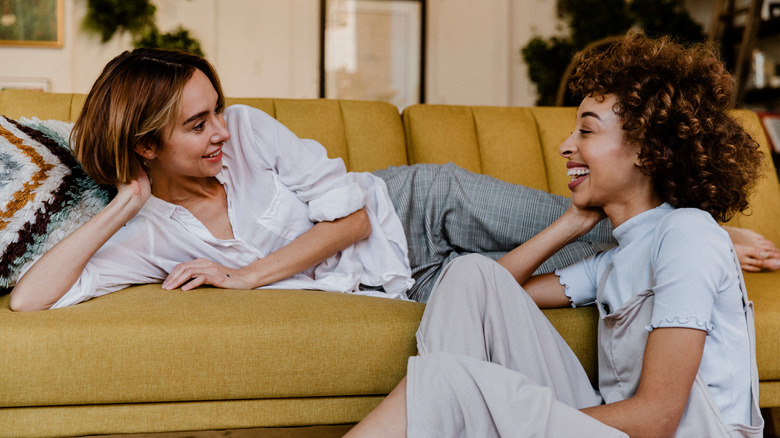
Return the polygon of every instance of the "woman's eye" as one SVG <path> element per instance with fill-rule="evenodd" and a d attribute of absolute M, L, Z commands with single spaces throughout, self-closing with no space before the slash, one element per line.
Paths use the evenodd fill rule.
<path fill-rule="evenodd" d="M 205 125 L 205 121 L 204 121 L 195 125 L 193 129 L 197 131 L 202 131 Z"/>
<path fill-rule="evenodd" d="M 584 129 L 579 129 L 580 135 L 586 135 L 590 133 L 591 133 L 591 131 Z"/>

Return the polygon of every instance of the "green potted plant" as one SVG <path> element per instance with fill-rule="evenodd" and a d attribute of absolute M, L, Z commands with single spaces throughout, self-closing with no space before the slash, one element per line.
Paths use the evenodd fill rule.
<path fill-rule="evenodd" d="M 180 26 L 172 33 L 162 33 L 157 27 L 155 21 L 156 7 L 148 0 L 87 0 L 87 12 L 81 26 L 87 31 L 99 34 L 104 43 L 108 41 L 118 32 L 129 32 L 133 38 L 133 46 L 137 48 L 143 47 L 152 48 L 168 48 L 184 50 L 198 55 L 203 56 L 200 44 L 197 39 L 191 36 L 188 30 Z"/>
<path fill-rule="evenodd" d="M 537 105 L 573 105 L 561 91 L 561 81 L 565 76 L 570 62 L 575 53 L 594 43 L 617 36 L 622 36 L 632 28 L 636 28 L 651 36 L 666 34 L 673 35 L 682 42 L 703 41 L 706 37 L 703 32 L 702 26 L 693 20 L 683 6 L 681 0 L 557 0 L 556 7 L 558 17 L 568 25 L 569 35 L 546 38 L 535 36 L 521 49 L 521 54 L 528 67 L 529 77 L 536 86 L 538 95 Z"/>

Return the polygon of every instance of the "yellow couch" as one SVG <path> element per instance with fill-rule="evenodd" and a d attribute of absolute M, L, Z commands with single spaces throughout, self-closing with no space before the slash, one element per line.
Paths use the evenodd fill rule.
<path fill-rule="evenodd" d="M 53 436 L 356 423 L 386 395 L 404 375 L 407 356 L 415 354 L 414 333 L 424 308 L 423 304 L 316 291 L 249 291 L 202 288 L 187 293 L 162 291 L 159 285 L 140 285 L 68 308 L 34 313 L 12 313 L 6 296 L 0 299 L 0 436 Z M 565 171 L 556 147 L 571 130 L 575 116 L 574 108 L 511 108 L 417 105 L 400 112 L 390 104 L 356 101 L 264 99 L 228 99 L 258 107 L 280 120 L 301 137 L 316 139 L 354 171 L 370 171 L 397 164 L 452 161 L 468 169 L 559 194 L 567 195 Z M 747 275 L 749 293 L 756 305 L 761 406 L 780 406 L 780 273 Z M 0 91 L 0 113 L 12 118 L 29 117 L 74 121 L 85 96 L 12 90 Z M 545 313 L 572 346 L 592 376 L 596 366 L 594 309 L 552 309 Z M 772 167 L 753 198 L 753 214 L 735 219 L 737 225 L 750 227 L 780 243 L 780 187 Z M 739 116 L 767 151 L 767 141 L 754 114 L 740 111 Z"/>

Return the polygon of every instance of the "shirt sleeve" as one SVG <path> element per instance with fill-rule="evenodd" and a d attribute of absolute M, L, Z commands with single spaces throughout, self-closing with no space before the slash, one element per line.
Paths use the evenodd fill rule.
<path fill-rule="evenodd" d="M 225 110 L 225 118 L 231 134 L 231 141 L 238 162 L 251 168 L 259 166 L 265 167 L 276 173 L 279 182 L 292 192 L 303 202 L 307 204 L 309 218 L 312 222 L 331 221 L 348 215 L 364 207 L 366 194 L 355 175 L 347 172 L 343 160 L 328 158 L 325 148 L 314 140 L 302 140 L 274 118 L 257 109 L 242 105 L 234 105 Z"/>
<path fill-rule="evenodd" d="M 136 217 L 116 233 L 90 260 L 75 283 L 51 308 L 59 308 L 73 305 L 126 288 L 134 284 L 154 283 L 159 282 L 167 276 L 166 272 L 159 268 L 159 264 L 154 259 L 154 241 L 152 227 L 142 218 Z"/>
<path fill-rule="evenodd" d="M 711 319 L 715 302 L 718 294 L 733 275 L 738 275 L 738 269 L 733 258 L 731 242 L 726 232 L 704 211 L 693 209 L 680 209 L 664 217 L 657 228 L 653 242 L 651 257 L 654 279 L 654 297 L 653 313 L 648 330 L 661 327 L 683 327 L 711 331 L 712 327 Z"/>
<path fill-rule="evenodd" d="M 567 267 L 555 269 L 555 273 L 558 277 L 559 283 L 565 287 L 564 292 L 570 300 L 573 307 L 580 307 L 594 304 L 596 299 L 598 283 L 600 275 L 611 261 L 613 254 L 613 250 L 608 250 L 583 259 Z"/>

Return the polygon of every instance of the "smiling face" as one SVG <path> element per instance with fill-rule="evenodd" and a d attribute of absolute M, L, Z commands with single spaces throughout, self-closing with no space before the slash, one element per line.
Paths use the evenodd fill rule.
<path fill-rule="evenodd" d="M 222 168 L 222 147 L 230 137 L 223 116 L 218 94 L 206 75 L 196 68 L 193 75 L 183 88 L 179 113 L 167 130 L 162 147 L 154 149 L 141 149 L 137 152 L 149 160 L 148 168 L 154 184 L 214 177 Z"/>
<path fill-rule="evenodd" d="M 603 97 L 586 97 L 578 109 L 575 131 L 561 144 L 559 151 L 562 156 L 568 159 L 567 167 L 570 178 L 569 188 L 572 192 L 572 201 L 575 206 L 582 208 L 592 207 L 602 208 L 612 221 L 614 226 L 632 216 L 660 204 L 654 189 L 652 178 L 642 173 L 637 166 L 638 162 L 638 148 L 627 143 L 620 119 L 613 109 L 616 103 L 615 95 L 607 95 Z"/>

